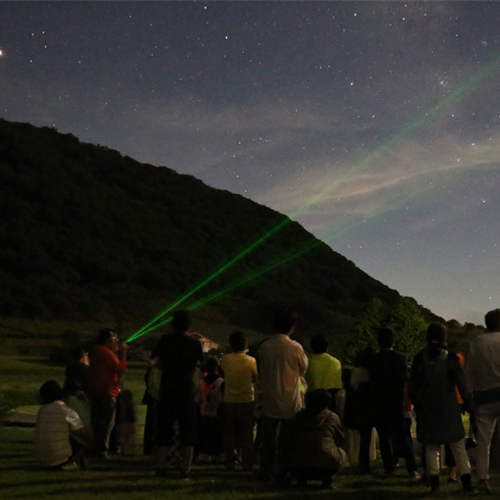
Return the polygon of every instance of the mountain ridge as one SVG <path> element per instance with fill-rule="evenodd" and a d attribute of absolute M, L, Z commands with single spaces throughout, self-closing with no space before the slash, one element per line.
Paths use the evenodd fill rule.
<path fill-rule="evenodd" d="M 284 215 L 239 195 L 207 186 L 195 177 L 178 173 L 169 168 L 142 164 L 107 147 L 83 143 L 71 134 L 61 134 L 54 129 L 0 120 L 0 207 L 3 213 L 0 236 L 5 243 L 0 251 L 0 315 L 33 318 L 62 318 L 120 322 L 130 331 L 146 322 L 157 313 L 225 266 L 225 270 L 179 306 L 191 306 L 205 296 L 227 289 L 228 293 L 196 310 L 195 315 L 218 315 L 237 327 L 259 330 L 278 306 L 289 305 L 298 309 L 305 325 L 316 331 L 328 329 L 346 332 L 373 299 L 392 307 L 400 300 L 400 294 L 374 279 Z M 227 264 L 243 252 L 233 265 Z"/>

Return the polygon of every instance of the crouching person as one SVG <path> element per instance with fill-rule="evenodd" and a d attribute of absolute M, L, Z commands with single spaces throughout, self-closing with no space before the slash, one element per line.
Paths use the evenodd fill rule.
<path fill-rule="evenodd" d="M 299 486 L 305 486 L 308 480 L 322 480 L 322 487 L 331 487 L 333 476 L 342 468 L 348 465 L 346 452 L 342 449 L 344 442 L 344 434 L 339 417 L 329 409 L 331 402 L 331 395 L 324 388 L 307 393 L 305 399 L 306 407 L 297 413 L 295 417 L 286 423 L 282 443 L 287 472 L 296 478 Z"/>
<path fill-rule="evenodd" d="M 85 426 L 78 414 L 64 403 L 62 389 L 56 381 L 52 380 L 44 383 L 40 389 L 40 394 L 43 404 L 38 412 L 35 430 L 35 458 L 41 466 L 65 471 L 78 470 L 80 460 L 87 449 L 84 445 L 77 453 L 73 454 L 70 437 L 74 438 L 86 445 L 91 444 L 91 434 Z"/>

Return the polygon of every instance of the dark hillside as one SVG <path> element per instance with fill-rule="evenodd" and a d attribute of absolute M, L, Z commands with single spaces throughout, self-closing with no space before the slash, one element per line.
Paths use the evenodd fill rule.
<path fill-rule="evenodd" d="M 191 289 L 279 224 L 283 227 L 194 295 L 186 306 L 250 274 L 266 272 L 199 309 L 199 314 L 213 314 L 238 327 L 259 329 L 262 316 L 281 304 L 292 304 L 298 308 L 306 325 L 345 329 L 374 297 L 393 306 L 400 295 L 357 269 L 355 265 L 316 239 L 299 225 L 276 212 L 238 195 L 208 187 L 194 177 L 179 174 L 168 168 L 141 164 L 108 148 L 82 143 L 74 136 L 60 134 L 56 130 L 0 120 L 0 240 L 0 315 L 31 318 L 55 318 L 118 321 L 132 332 L 158 311 Z M 299 257 L 289 259 L 290 253 L 305 250 Z M 281 259 L 287 261 L 279 266 L 268 266 Z"/>

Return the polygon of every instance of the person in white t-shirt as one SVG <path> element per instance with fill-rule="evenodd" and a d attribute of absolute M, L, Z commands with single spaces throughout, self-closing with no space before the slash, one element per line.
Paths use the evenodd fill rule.
<path fill-rule="evenodd" d="M 286 308 L 276 314 L 274 322 L 275 334 L 261 344 L 259 351 L 260 365 L 259 377 L 262 393 L 262 411 L 263 415 L 262 428 L 262 442 L 260 452 L 260 472 L 262 482 L 280 478 L 279 433 L 283 420 L 292 419 L 303 406 L 299 380 L 305 373 L 308 365 L 308 359 L 302 346 L 297 342 L 290 339 L 295 329 L 297 314 Z"/>
<path fill-rule="evenodd" d="M 59 468 L 63 470 L 75 470 L 79 468 L 77 461 L 84 453 L 85 447 L 77 454 L 73 456 L 70 440 L 71 435 L 84 444 L 90 444 L 91 436 L 77 413 L 66 405 L 63 400 L 63 392 L 58 382 L 51 380 L 46 382 L 41 386 L 40 393 L 43 403 L 37 415 L 34 444 L 35 458 L 41 466 L 49 468 Z"/>

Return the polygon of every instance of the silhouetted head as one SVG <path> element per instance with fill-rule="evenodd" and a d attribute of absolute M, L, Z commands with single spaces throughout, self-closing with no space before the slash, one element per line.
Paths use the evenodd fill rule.
<path fill-rule="evenodd" d="M 112 349 L 116 346 L 118 339 L 117 335 L 114 333 L 113 329 L 109 328 L 104 328 L 99 331 L 97 338 L 97 342 L 102 345 L 104 345 Z"/>
<path fill-rule="evenodd" d="M 485 323 L 488 330 L 491 331 L 499 330 L 500 328 L 500 309 L 494 309 L 496 310 L 489 311 L 485 316 Z"/>
<path fill-rule="evenodd" d="M 432 323 L 428 327 L 426 335 L 428 344 L 437 346 L 441 347 L 445 347 L 447 344 L 447 337 L 448 333 L 447 329 L 444 325 L 437 323 Z"/>
<path fill-rule="evenodd" d="M 178 334 L 184 333 L 191 329 L 191 321 L 189 312 L 185 310 L 176 310 L 173 316 L 172 324 L 172 328 L 174 333 L 180 333 Z"/>
<path fill-rule="evenodd" d="M 276 333 L 283 334 L 287 334 L 292 333 L 296 324 L 298 317 L 297 313 L 289 309 L 284 309 L 277 312 L 274 319 L 274 329 Z"/>
<path fill-rule="evenodd" d="M 328 391 L 324 389 L 318 389 L 313 391 L 307 392 L 305 398 L 305 403 L 306 409 L 315 413 L 318 413 L 331 406 L 332 398 Z"/>
<path fill-rule="evenodd" d="M 315 354 L 319 354 L 327 352 L 328 346 L 328 341 L 324 335 L 322 334 L 316 334 L 311 338 L 310 342 L 310 346 L 313 351 Z"/>
<path fill-rule="evenodd" d="M 378 332 L 377 336 L 379 348 L 384 349 L 389 349 L 393 347 L 394 339 L 394 334 L 391 328 L 381 328 Z"/>
<path fill-rule="evenodd" d="M 57 400 L 62 400 L 63 396 L 63 391 L 58 382 L 54 380 L 49 380 L 43 384 L 40 388 L 39 392 L 42 400 L 46 404 L 51 403 Z"/>
<path fill-rule="evenodd" d="M 244 351 L 247 347 L 247 340 L 244 334 L 240 331 L 236 331 L 230 335 L 229 340 L 230 345 L 233 352 L 237 352 Z"/>
<path fill-rule="evenodd" d="M 71 349 L 69 354 L 70 358 L 71 361 L 76 363 L 83 359 L 86 354 L 85 350 L 80 347 L 76 347 Z"/>
<path fill-rule="evenodd" d="M 74 396 L 78 394 L 82 391 L 82 385 L 79 381 L 74 378 L 70 377 L 71 378 L 67 378 L 64 385 L 63 392 L 68 395 Z"/>
<path fill-rule="evenodd" d="M 211 356 L 206 359 L 206 360 L 203 366 L 203 371 L 207 373 L 208 374 L 213 374 L 217 373 L 220 364 L 218 358 L 215 356 Z"/>

